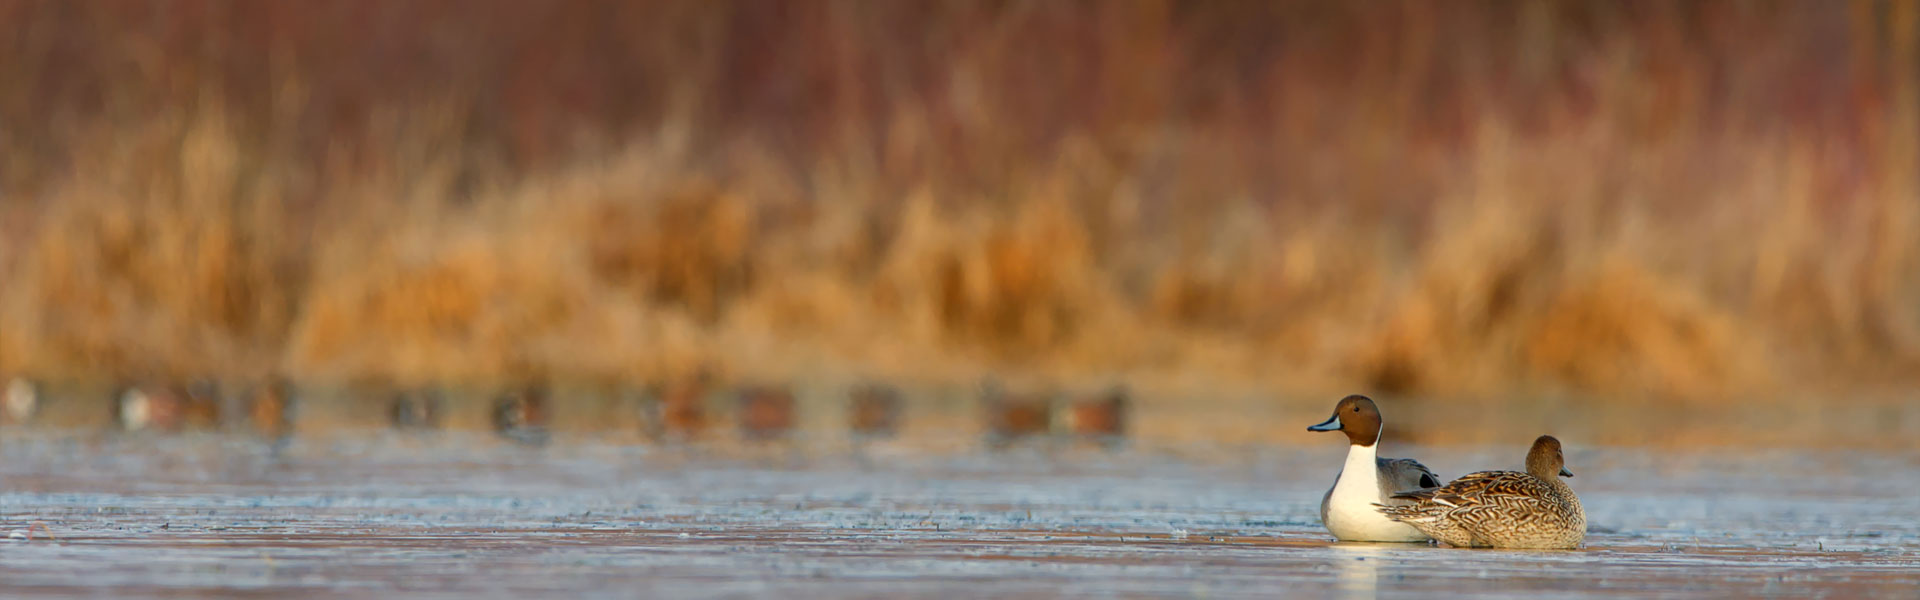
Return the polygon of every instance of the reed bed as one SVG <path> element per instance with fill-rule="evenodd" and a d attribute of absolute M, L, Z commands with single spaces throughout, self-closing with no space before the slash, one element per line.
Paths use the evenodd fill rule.
<path fill-rule="evenodd" d="M 1125 2 L 287 2 L 0 2 L 0 315 L 0 373 L 100 381 L 198 377 L 411 383 L 542 380 L 647 381 L 696 370 L 753 380 L 834 376 L 942 383 L 990 376 L 1299 395 L 1370 392 L 1459 398 L 1571 392 L 1590 398 L 1818 398 L 1808 391 L 1911 385 L 1920 362 L 1920 18 L 1914 2 L 1469 3 Z"/>

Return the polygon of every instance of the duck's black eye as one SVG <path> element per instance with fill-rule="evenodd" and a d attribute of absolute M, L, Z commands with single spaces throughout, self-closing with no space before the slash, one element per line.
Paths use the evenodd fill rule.
<path fill-rule="evenodd" d="M 1355 406 L 1352 408 L 1352 412 L 1359 412 L 1359 408 L 1356 406 Z"/>

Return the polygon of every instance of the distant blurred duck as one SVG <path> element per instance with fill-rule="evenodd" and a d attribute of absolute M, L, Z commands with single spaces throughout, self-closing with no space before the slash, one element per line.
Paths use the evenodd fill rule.
<path fill-rule="evenodd" d="M 20 424 L 29 421 L 38 409 L 39 399 L 38 388 L 33 382 L 23 378 L 16 378 L 9 381 L 5 391 L 4 406 L 5 423 Z"/>
<path fill-rule="evenodd" d="M 410 430 L 424 430 L 439 428 L 442 399 L 439 390 L 431 388 L 397 391 L 389 401 L 389 415 L 391 424 L 397 429 Z"/>
<path fill-rule="evenodd" d="M 788 437 L 794 428 L 796 419 L 794 395 L 787 387 L 773 385 L 748 386 L 736 394 L 739 427 L 743 438 L 752 441 L 768 441 Z"/>
<path fill-rule="evenodd" d="M 1376 510 L 1390 518 L 1412 526 L 1451 546 L 1468 547 L 1571 549 L 1583 542 L 1587 524 L 1583 509 L 1572 489 L 1558 477 L 1573 477 L 1565 467 L 1561 443 L 1551 435 L 1537 438 L 1527 456 L 1527 472 L 1487 471 L 1468 474 L 1442 487 L 1408 491 L 1394 495 L 1395 499 L 1414 500 L 1413 505 L 1380 505 Z"/>
<path fill-rule="evenodd" d="M 549 435 L 546 424 L 548 410 L 547 393 L 543 385 L 535 383 L 505 392 L 495 400 L 493 412 L 493 423 L 496 433 L 509 440 L 525 445 L 539 446 L 548 443 Z"/>
<path fill-rule="evenodd" d="M 1053 419 L 1053 392 L 1034 389 L 1022 391 L 1010 391 L 996 380 L 988 379 L 981 385 L 982 403 L 986 411 L 985 419 L 988 445 L 997 448 L 1007 447 L 1015 440 L 1047 434 L 1051 430 Z"/>
<path fill-rule="evenodd" d="M 1109 446 L 1116 446 L 1125 438 L 1127 424 L 1127 414 L 1130 402 L 1127 387 L 1117 384 L 1099 393 L 1082 396 L 1075 399 L 1070 406 L 1069 418 L 1072 430 L 1076 436 L 1096 441 Z"/>
<path fill-rule="evenodd" d="M 850 428 L 856 438 L 866 440 L 892 437 L 896 434 L 901 420 L 902 402 L 899 390 L 893 386 L 876 382 L 865 384 L 855 389 L 851 395 Z"/>
<path fill-rule="evenodd" d="M 197 381 L 188 386 L 161 384 L 130 385 L 122 389 L 116 405 L 116 415 L 119 425 L 126 431 L 154 430 L 175 431 L 188 427 L 205 428 L 217 421 L 219 405 L 217 385 L 209 381 Z"/>
<path fill-rule="evenodd" d="M 1374 509 L 1379 504 L 1412 504 L 1411 500 L 1393 499 L 1396 492 L 1438 486 L 1438 479 L 1432 471 L 1414 459 L 1378 458 L 1376 452 L 1383 424 L 1378 408 L 1369 397 L 1351 394 L 1339 402 L 1332 417 L 1323 423 L 1308 427 L 1309 432 L 1339 431 L 1345 433 L 1351 443 L 1344 467 L 1321 503 L 1322 522 L 1341 541 L 1412 542 L 1427 541 L 1430 537 L 1414 527 L 1391 520 Z"/>

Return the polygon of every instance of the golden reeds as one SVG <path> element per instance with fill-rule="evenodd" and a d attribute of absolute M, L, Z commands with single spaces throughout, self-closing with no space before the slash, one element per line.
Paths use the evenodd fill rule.
<path fill-rule="evenodd" d="M 1007 371 L 1071 380 L 1189 378 L 1296 393 L 1359 387 L 1441 395 L 1565 389 L 1602 394 L 1718 398 L 1790 381 L 1904 382 L 1920 363 L 1920 52 L 1911 2 L 1638 5 L 1021 3 L 928 5 L 710 2 L 426 4 L 173 2 L 159 16 L 138 5 L 0 1 L 11 30 L 0 65 L 0 205 L 0 372 L 79 378 L 305 378 L 403 383 L 567 379 L 652 381 L 703 368 L 767 381 L 821 372 L 958 382 Z"/>

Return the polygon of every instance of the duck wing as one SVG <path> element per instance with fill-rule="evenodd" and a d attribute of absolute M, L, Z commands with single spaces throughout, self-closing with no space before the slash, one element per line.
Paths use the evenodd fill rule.
<path fill-rule="evenodd" d="M 1482 503 L 1504 496 L 1526 496 L 1541 497 L 1552 490 L 1529 474 L 1511 471 L 1483 471 L 1465 475 L 1443 486 L 1408 490 L 1393 494 L 1394 498 L 1412 500 L 1421 503 L 1431 503 L 1454 507 L 1462 507 Z"/>
<path fill-rule="evenodd" d="M 1414 459 L 1400 458 L 1396 459 L 1380 458 L 1377 462 L 1379 473 L 1378 479 L 1381 490 L 1381 497 L 1391 499 L 1402 491 L 1437 487 L 1440 485 L 1437 475 L 1430 469 Z"/>
<path fill-rule="evenodd" d="M 1441 487 L 1431 487 L 1415 488 L 1394 494 L 1394 498 L 1402 500 L 1414 500 L 1420 504 L 1440 504 L 1440 506 L 1466 506 L 1479 503 L 1481 498 L 1490 492 L 1504 488 L 1513 487 L 1513 475 L 1527 475 L 1513 471 L 1478 471 L 1478 473 L 1468 473 Z"/>

